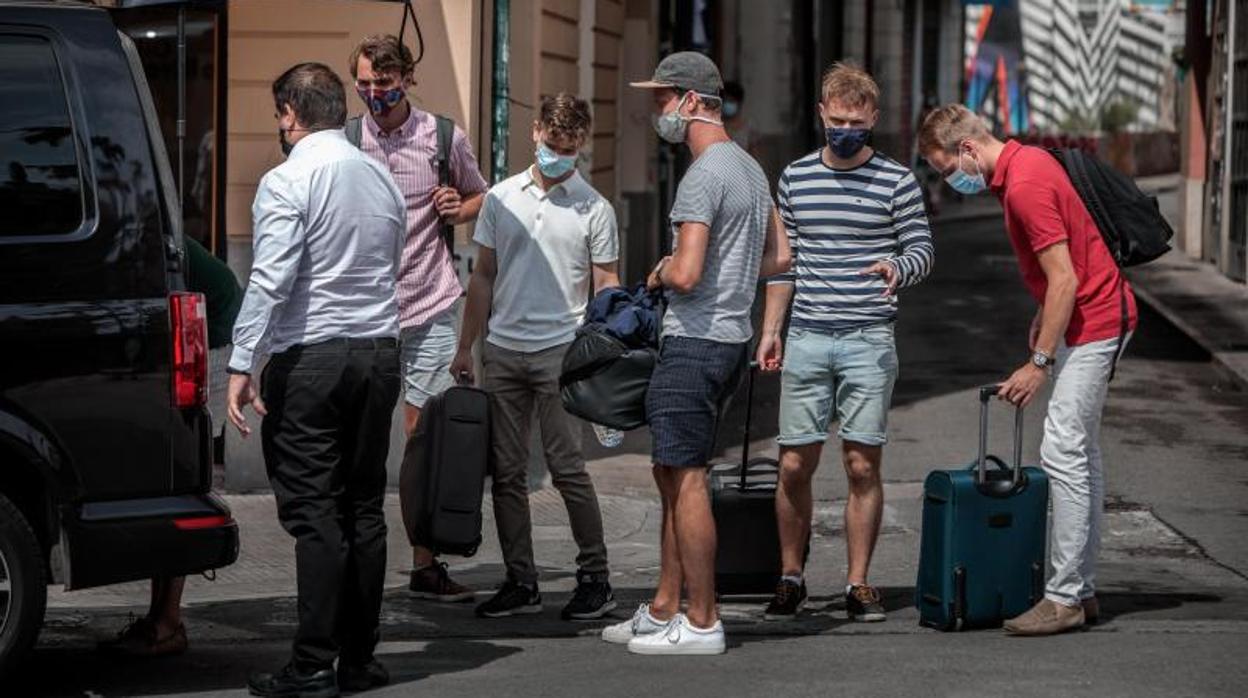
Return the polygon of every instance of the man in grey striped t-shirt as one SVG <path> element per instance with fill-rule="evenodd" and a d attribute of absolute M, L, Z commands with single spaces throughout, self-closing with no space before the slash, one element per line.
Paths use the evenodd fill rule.
<path fill-rule="evenodd" d="M 893 327 L 897 309 L 896 289 L 918 284 L 931 270 L 934 254 L 921 191 L 910 170 L 865 145 L 878 114 L 879 89 L 869 74 L 838 63 L 824 77 L 820 111 L 826 130 L 827 146 L 792 163 L 783 173 L 779 189 L 779 207 L 794 258 L 792 271 L 769 280 L 764 323 L 757 354 L 764 371 L 781 369 L 781 331 L 787 307 L 792 303 L 787 355 L 783 363 L 780 417 L 781 474 L 776 504 L 782 551 L 781 579 L 765 617 L 776 619 L 796 616 L 805 602 L 804 553 L 810 530 L 812 503 L 811 483 L 832 418 L 838 420 L 844 466 L 849 478 L 849 497 L 845 512 L 848 560 L 846 598 L 849 617 L 861 621 L 882 621 L 885 617 L 878 591 L 867 583 L 868 568 L 878 534 L 884 504 L 880 468 L 892 391 L 898 369 Z"/>

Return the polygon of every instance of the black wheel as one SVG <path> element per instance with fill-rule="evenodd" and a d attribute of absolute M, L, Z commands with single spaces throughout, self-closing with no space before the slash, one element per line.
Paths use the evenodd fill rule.
<path fill-rule="evenodd" d="M 10 676 L 33 645 L 41 627 L 46 606 L 47 592 L 45 575 L 38 539 L 23 514 L 8 498 L 0 493 L 0 679 Z"/>

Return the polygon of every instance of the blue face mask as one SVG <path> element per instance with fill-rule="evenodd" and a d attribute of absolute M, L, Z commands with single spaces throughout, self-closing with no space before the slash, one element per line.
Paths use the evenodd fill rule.
<path fill-rule="evenodd" d="M 571 155 L 563 156 L 556 153 L 544 144 L 539 144 L 535 153 L 535 160 L 538 168 L 545 177 L 556 179 L 569 174 L 576 166 L 578 155 Z"/>
<path fill-rule="evenodd" d="M 870 128 L 825 128 L 825 135 L 832 152 L 840 159 L 849 159 L 856 155 L 866 144 L 872 132 Z"/>
<path fill-rule="evenodd" d="M 973 175 L 966 173 L 961 167 L 962 158 L 966 153 L 959 153 L 959 161 L 957 169 L 946 178 L 946 182 L 957 192 L 964 195 L 975 195 L 987 190 L 985 178 L 982 171 L 976 162 L 977 173 Z"/>
<path fill-rule="evenodd" d="M 740 107 L 739 103 L 734 101 L 723 101 L 722 111 L 724 118 L 733 118 L 739 113 Z"/>

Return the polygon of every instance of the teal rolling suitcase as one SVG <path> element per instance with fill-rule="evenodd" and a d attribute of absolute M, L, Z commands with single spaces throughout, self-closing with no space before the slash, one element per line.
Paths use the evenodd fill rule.
<path fill-rule="evenodd" d="M 932 471 L 925 480 L 920 559 L 915 595 L 922 625 L 947 630 L 993 627 L 1027 610 L 1043 596 L 1046 553 L 1046 529 L 1048 502 L 1048 478 L 1039 467 L 1022 467 L 1022 409 L 1015 413 L 1013 469 L 987 451 L 988 403 L 997 392 L 997 385 L 980 388 L 980 426 L 978 459 L 967 468 Z"/>

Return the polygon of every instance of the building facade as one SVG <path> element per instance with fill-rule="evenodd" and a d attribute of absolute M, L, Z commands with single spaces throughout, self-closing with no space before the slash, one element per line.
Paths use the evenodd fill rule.
<path fill-rule="evenodd" d="M 973 65 L 984 51 L 1009 55 L 1010 47 L 995 46 L 993 42 L 1021 40 L 1021 46 L 1015 46 L 1019 64 L 1000 67 L 1017 70 L 1021 94 L 1014 110 L 1025 110 L 1027 119 L 1002 119 L 1003 130 L 1010 133 L 1053 132 L 1075 127 L 1096 129 L 1103 111 L 1114 103 L 1132 104 L 1137 111 L 1127 130 L 1143 131 L 1174 130 L 1176 97 L 1173 53 L 1182 38 L 1184 3 L 1178 2 L 1143 7 L 1127 0 L 1018 0 L 1013 3 L 977 3 L 967 8 L 965 53 Z M 1000 99 L 984 110 L 991 115 L 998 115 Z M 990 71 L 985 77 L 989 87 L 997 75 Z M 1015 26 L 995 27 L 999 23 Z M 976 93 L 972 85 L 971 100 Z"/>

